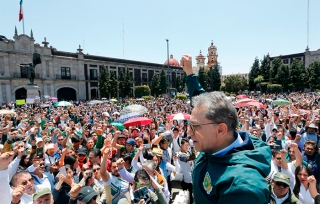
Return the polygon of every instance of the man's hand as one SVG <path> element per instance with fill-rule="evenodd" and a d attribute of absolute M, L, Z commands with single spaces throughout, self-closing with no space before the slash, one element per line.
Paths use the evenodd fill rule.
<path fill-rule="evenodd" d="M 193 74 L 192 65 L 192 59 L 191 55 L 188 55 L 186 54 L 182 56 L 180 61 L 180 65 L 184 68 L 183 69 L 187 76 Z"/>
<path fill-rule="evenodd" d="M 26 148 L 24 147 L 19 147 L 21 148 L 17 148 L 17 152 L 18 154 L 17 158 L 21 159 L 25 152 Z"/>
<path fill-rule="evenodd" d="M 284 149 L 280 150 L 280 152 L 282 157 L 286 157 L 287 151 L 286 149 Z"/>
<path fill-rule="evenodd" d="M 20 200 L 24 193 L 25 187 L 26 186 L 21 185 L 17 186 L 17 187 L 13 189 L 12 196 L 12 203 L 19 203 Z"/>
<path fill-rule="evenodd" d="M 79 196 L 78 195 L 80 192 L 82 188 L 83 187 L 79 184 L 75 184 L 73 185 L 72 186 L 72 187 L 69 193 L 70 193 L 70 197 L 75 199 Z"/>
<path fill-rule="evenodd" d="M 59 183 L 61 183 L 62 184 L 66 178 L 63 174 L 59 174 Z"/>
<path fill-rule="evenodd" d="M 316 180 L 314 176 L 309 176 L 307 179 L 310 185 L 316 185 Z"/>
<path fill-rule="evenodd" d="M 299 151 L 298 148 L 298 144 L 296 143 L 292 143 L 290 144 L 289 145 L 290 149 L 294 150 L 295 151 Z"/>
<path fill-rule="evenodd" d="M 6 152 L 0 155 L 0 170 L 6 170 L 8 167 L 10 163 L 13 159 L 14 155 L 14 152 Z"/>
<path fill-rule="evenodd" d="M 123 158 L 121 158 L 116 161 L 116 162 L 118 166 L 118 168 L 119 170 L 123 168 L 124 168 L 125 160 L 124 162 Z"/>
<path fill-rule="evenodd" d="M 111 152 L 112 154 L 111 148 L 106 148 L 104 151 L 104 157 L 105 155 L 108 159 L 111 155 Z"/>

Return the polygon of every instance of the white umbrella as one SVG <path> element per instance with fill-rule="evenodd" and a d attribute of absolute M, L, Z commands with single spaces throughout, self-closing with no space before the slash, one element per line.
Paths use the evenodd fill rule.
<path fill-rule="evenodd" d="M 2 109 L 0 110 L 0 114 L 16 114 L 16 112 L 12 110 Z"/>
<path fill-rule="evenodd" d="M 105 103 L 103 101 L 99 100 L 93 100 L 87 103 L 88 104 L 92 105 L 99 104 Z"/>
<path fill-rule="evenodd" d="M 145 107 L 141 105 L 139 105 L 133 104 L 135 105 L 131 105 L 124 107 L 122 111 L 121 112 L 122 115 L 134 112 L 136 113 L 140 113 L 142 115 L 147 112 L 148 112 L 148 109 Z"/>
<path fill-rule="evenodd" d="M 56 105 L 53 106 L 62 106 L 63 107 L 68 106 L 72 106 L 72 104 L 66 101 L 60 101 L 54 104 Z"/>

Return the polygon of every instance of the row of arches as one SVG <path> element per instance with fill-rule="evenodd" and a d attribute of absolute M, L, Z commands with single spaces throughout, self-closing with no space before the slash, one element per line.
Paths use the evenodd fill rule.
<path fill-rule="evenodd" d="M 58 88 L 57 95 L 58 101 L 67 100 L 65 101 L 73 100 L 77 100 L 76 94 L 76 90 L 75 90 L 72 88 L 60 88 L 59 90 Z M 16 100 L 21 99 L 26 99 L 27 97 L 27 90 L 24 88 L 20 88 L 15 91 L 15 98 Z M 39 90 L 39 92 L 39 97 L 41 94 Z"/>

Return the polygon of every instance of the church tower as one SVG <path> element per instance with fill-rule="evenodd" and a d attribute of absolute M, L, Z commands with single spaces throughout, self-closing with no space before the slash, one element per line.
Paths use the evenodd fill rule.
<path fill-rule="evenodd" d="M 208 53 L 207 57 L 208 61 L 207 64 L 206 69 L 210 69 L 210 67 L 214 67 L 215 65 L 219 65 L 219 64 L 217 60 L 218 57 L 217 48 L 213 43 L 213 40 L 209 48 L 208 49 Z"/>
<path fill-rule="evenodd" d="M 202 54 L 201 49 L 200 52 L 198 56 L 196 57 L 197 65 L 198 69 L 200 67 L 204 67 L 205 65 L 205 59 L 206 59 Z"/>

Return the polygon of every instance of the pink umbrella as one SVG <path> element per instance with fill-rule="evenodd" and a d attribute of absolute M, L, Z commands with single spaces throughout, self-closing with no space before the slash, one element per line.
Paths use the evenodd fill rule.
<path fill-rule="evenodd" d="M 178 114 L 173 114 L 169 116 L 168 117 L 169 120 L 188 120 L 190 119 L 190 115 L 185 113 L 176 113 Z"/>
<path fill-rule="evenodd" d="M 244 94 L 240 94 L 242 95 L 237 95 L 236 98 L 241 99 L 246 98 L 248 97 Z"/>
<path fill-rule="evenodd" d="M 246 98 L 241 100 L 239 100 L 236 104 L 235 102 L 235 106 L 240 107 L 242 107 L 251 106 L 247 104 L 250 102 L 257 102 L 257 101 L 252 99 Z"/>
<path fill-rule="evenodd" d="M 49 97 L 48 100 L 54 100 L 52 101 L 59 99 L 55 97 Z"/>
<path fill-rule="evenodd" d="M 247 104 L 251 106 L 255 106 L 261 109 L 265 109 L 267 107 L 261 103 L 257 102 L 248 102 Z"/>
<path fill-rule="evenodd" d="M 137 118 L 133 118 L 129 120 L 128 120 L 122 124 L 123 126 L 127 127 L 132 126 L 136 126 L 147 125 L 151 123 L 152 121 L 151 119 L 144 117 L 135 117 Z"/>

